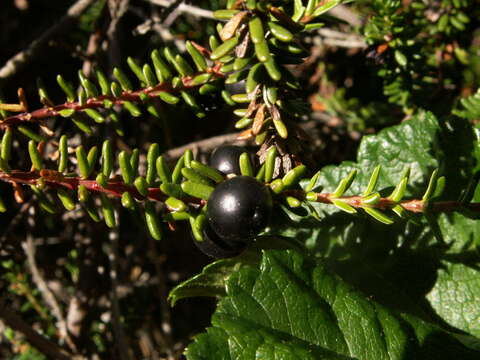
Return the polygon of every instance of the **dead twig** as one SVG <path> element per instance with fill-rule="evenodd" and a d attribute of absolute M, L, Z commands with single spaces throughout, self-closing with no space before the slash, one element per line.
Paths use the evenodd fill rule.
<path fill-rule="evenodd" d="M 0 318 L 6 325 L 14 330 L 19 332 L 24 335 L 27 341 L 34 347 L 51 359 L 66 360 L 71 360 L 76 358 L 64 349 L 38 333 L 28 324 L 16 314 L 14 310 L 6 306 L 2 298 L 0 300 Z"/>
<path fill-rule="evenodd" d="M 0 70 L 0 79 L 5 79 L 13 75 L 30 62 L 42 47 L 47 44 L 49 40 L 58 34 L 64 32 L 75 23 L 76 19 L 96 0 L 79 0 L 69 8 L 65 16 L 64 16 L 53 26 L 46 31 L 29 45 L 27 49 L 21 51 L 8 60 Z"/>
<path fill-rule="evenodd" d="M 203 9 L 195 6 L 186 4 L 182 2 L 173 10 L 180 13 L 184 13 L 198 17 L 213 19 L 215 19 L 212 11 Z M 175 1 L 169 0 L 144 0 L 156 5 L 163 7 L 168 7 L 172 6 Z M 167 19 L 166 23 L 169 21 Z"/>
<path fill-rule="evenodd" d="M 247 144 L 247 141 L 238 141 L 237 138 L 240 133 L 231 133 L 213 137 L 198 141 L 192 142 L 188 144 L 172 149 L 171 149 L 164 153 L 164 156 L 169 159 L 175 159 L 180 157 L 186 150 L 191 149 L 197 149 L 203 152 L 207 152 L 219 146 L 226 144 L 230 144 L 234 143 L 238 145 L 243 145 Z"/>
<path fill-rule="evenodd" d="M 117 291 L 118 285 L 117 277 L 118 267 L 118 227 L 110 231 L 109 237 L 111 241 L 111 247 L 108 255 L 110 263 L 110 268 L 111 290 L 110 294 L 112 307 L 112 314 L 113 328 L 115 336 L 115 342 L 117 346 L 119 359 L 124 360 L 128 360 L 131 358 L 127 341 L 120 319 L 121 317 L 121 313 L 119 304 Z"/>
<path fill-rule="evenodd" d="M 61 338 L 65 339 L 67 344 L 73 351 L 77 351 L 76 347 L 68 333 L 66 320 L 60 307 L 54 295 L 41 275 L 36 263 L 35 256 L 35 245 L 32 236 L 28 233 L 26 241 L 22 245 L 26 254 L 30 272 L 31 272 L 33 281 L 40 292 L 45 302 L 49 307 L 57 322 Z"/>

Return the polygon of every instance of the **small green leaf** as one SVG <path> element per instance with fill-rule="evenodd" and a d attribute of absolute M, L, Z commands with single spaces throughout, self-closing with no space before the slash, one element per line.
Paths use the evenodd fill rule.
<path fill-rule="evenodd" d="M 147 196 L 148 194 L 148 184 L 144 177 L 140 176 L 139 176 L 135 179 L 134 184 L 134 185 L 138 191 L 142 196 Z"/>
<path fill-rule="evenodd" d="M 180 98 L 167 92 L 159 92 L 158 95 L 159 98 L 163 101 L 167 103 L 172 105 L 177 104 L 180 100 Z"/>
<path fill-rule="evenodd" d="M 272 179 L 274 174 L 276 161 L 277 153 L 278 152 L 276 146 L 271 146 L 267 152 L 267 153 L 265 161 L 265 181 L 269 183 Z"/>
<path fill-rule="evenodd" d="M 154 87 L 157 83 L 157 79 L 150 65 L 148 64 L 144 64 L 142 71 L 145 78 L 149 87 Z"/>
<path fill-rule="evenodd" d="M 292 41 L 294 36 L 293 35 L 289 30 L 275 22 L 270 22 L 267 23 L 270 29 L 270 30 L 275 37 L 279 40 L 285 42 L 290 42 Z"/>
<path fill-rule="evenodd" d="M 373 205 L 377 204 L 380 200 L 381 199 L 381 195 L 377 192 L 373 193 L 369 194 L 371 195 L 367 195 L 362 198 L 362 204 L 369 205 Z"/>
<path fill-rule="evenodd" d="M 104 220 L 106 224 L 109 228 L 112 228 L 116 226 L 116 222 L 114 208 L 112 202 L 106 195 L 102 193 L 101 196 L 102 210 L 104 218 Z"/>
<path fill-rule="evenodd" d="M 124 192 L 121 197 L 121 200 L 122 206 L 130 210 L 135 210 L 136 206 L 135 200 L 130 192 Z"/>
<path fill-rule="evenodd" d="M 60 87 L 64 92 L 66 94 L 67 98 L 68 101 L 71 102 L 75 101 L 76 95 L 75 97 L 75 92 L 73 86 L 68 82 L 59 74 L 56 79 Z"/>
<path fill-rule="evenodd" d="M 127 63 L 130 68 L 134 74 L 135 74 L 142 84 L 146 84 L 147 82 L 142 70 L 141 66 L 131 57 L 127 57 Z"/>
<path fill-rule="evenodd" d="M 341 200 L 337 199 L 331 199 L 333 205 L 334 205 L 339 209 L 350 214 L 354 214 L 357 212 L 355 208 Z"/>
<path fill-rule="evenodd" d="M 437 168 L 436 170 L 434 170 L 430 178 L 429 183 L 427 189 L 424 194 L 422 198 L 423 201 L 427 201 L 430 200 L 433 194 L 437 184 L 438 170 Z"/>
<path fill-rule="evenodd" d="M 265 41 L 265 37 L 263 27 L 262 21 L 259 16 L 254 16 L 249 22 L 249 26 L 250 36 L 254 44 L 257 44 Z"/>
<path fill-rule="evenodd" d="M 85 151 L 84 147 L 81 145 L 76 148 L 76 155 L 78 166 L 79 171 L 81 176 L 85 179 L 89 176 L 90 172 L 90 168 L 89 163 L 87 158 L 87 154 Z"/>
<path fill-rule="evenodd" d="M 156 240 L 161 240 L 162 238 L 162 230 L 159 218 L 157 216 L 154 205 L 150 201 L 146 201 L 144 205 L 145 211 L 145 217 L 147 225 L 147 227 L 151 236 Z"/>
<path fill-rule="evenodd" d="M 102 187 L 105 188 L 108 186 L 108 179 L 103 173 L 99 173 L 96 177 L 95 181 Z"/>
<path fill-rule="evenodd" d="M 214 182 L 219 183 L 223 181 L 224 177 L 219 171 L 215 169 L 205 165 L 195 160 L 192 160 L 190 164 L 192 169 L 196 171 L 202 175 L 214 181 Z M 189 180 L 194 180 L 195 182 L 194 178 Z M 184 176 L 188 178 L 188 177 L 184 175 Z"/>
<path fill-rule="evenodd" d="M 190 168 L 184 167 L 182 170 L 182 175 L 187 179 L 191 181 L 196 182 L 201 184 L 212 185 L 212 181 L 208 178 L 198 171 Z"/>
<path fill-rule="evenodd" d="M 66 135 L 62 135 L 60 139 L 58 148 L 59 154 L 59 158 L 58 171 L 61 173 L 65 172 L 67 168 L 68 164 L 68 141 Z"/>
<path fill-rule="evenodd" d="M 166 63 L 163 60 L 158 50 L 154 50 L 151 54 L 151 58 L 155 69 L 156 75 L 159 81 L 162 83 L 171 79 L 173 75 L 170 69 Z"/>
<path fill-rule="evenodd" d="M 245 152 L 240 155 L 239 160 L 240 170 L 242 175 L 247 176 L 254 176 L 254 172 L 250 156 L 248 153 Z"/>
<path fill-rule="evenodd" d="M 285 186 L 282 180 L 283 179 L 276 178 L 278 179 L 273 180 L 269 185 L 272 191 L 276 194 L 280 194 L 285 188 Z"/>
<path fill-rule="evenodd" d="M 214 15 L 215 19 L 222 20 L 228 20 L 240 11 L 239 10 L 227 9 L 220 9 L 222 10 L 217 10 L 213 12 L 213 17 Z"/>
<path fill-rule="evenodd" d="M 189 41 L 187 41 L 186 44 L 186 48 L 188 52 L 193 60 L 196 66 L 199 71 L 203 71 L 207 69 L 208 66 L 206 61 L 204 57 L 196 47 Z"/>
<path fill-rule="evenodd" d="M 45 141 L 46 139 L 42 136 L 33 131 L 28 127 L 23 125 L 19 125 L 18 127 L 17 125 L 17 130 L 29 138 L 37 142 Z"/>
<path fill-rule="evenodd" d="M 350 172 L 346 178 L 342 179 L 334 192 L 333 191 L 332 197 L 337 198 L 342 197 L 343 195 L 349 188 L 353 182 L 357 174 L 357 169 L 356 171 L 355 169 Z"/>
<path fill-rule="evenodd" d="M 114 157 L 112 145 L 110 140 L 106 139 L 103 143 L 102 148 L 102 172 L 107 178 L 108 179 L 109 178 L 113 168 L 114 162 Z"/>
<path fill-rule="evenodd" d="M 305 174 L 307 170 L 306 166 L 302 164 L 297 166 L 289 171 L 282 179 L 285 186 L 290 187 L 296 185 L 304 175 Z"/>
<path fill-rule="evenodd" d="M 185 211 L 187 208 L 186 204 L 182 201 L 177 198 L 173 197 L 170 197 L 165 200 L 165 203 L 170 210 L 173 211 Z"/>
<path fill-rule="evenodd" d="M 193 182 L 194 181 L 186 181 L 181 184 L 181 186 L 182 190 L 187 194 L 194 197 L 206 200 L 209 198 L 214 189 L 213 187 L 205 184 Z"/>
<path fill-rule="evenodd" d="M 4 133 L 1 144 L 1 148 L 0 153 L 1 158 L 7 162 L 10 160 L 11 156 L 12 143 L 13 137 L 13 133 L 11 128 L 9 127 L 8 126 Z"/>
<path fill-rule="evenodd" d="M 364 196 L 368 196 L 369 195 L 375 190 L 376 184 L 377 184 L 381 169 L 381 165 L 377 165 L 373 171 L 370 177 L 367 187 L 363 193 L 362 195 Z"/>
<path fill-rule="evenodd" d="M 257 58 L 260 62 L 264 63 L 271 59 L 270 50 L 268 46 L 267 42 L 264 38 L 261 42 L 255 44 L 254 47 Z"/>
<path fill-rule="evenodd" d="M 119 153 L 118 158 L 121 174 L 125 183 L 128 185 L 132 184 L 134 180 L 134 172 L 131 166 L 130 161 L 130 156 L 125 152 L 127 151 L 123 151 Z"/>
<path fill-rule="evenodd" d="M 113 74 L 120 84 L 121 88 L 125 91 L 129 91 L 133 90 L 133 86 L 128 78 L 121 69 L 115 67 L 113 71 Z M 113 87 L 112 86 L 112 91 L 115 95 L 115 91 L 113 91 Z"/>
<path fill-rule="evenodd" d="M 404 54 L 404 53 L 399 50 L 395 50 L 394 54 L 395 58 L 395 59 L 400 66 L 404 67 L 406 66 L 408 62 L 407 58 Z"/>
<path fill-rule="evenodd" d="M 211 54 L 210 57 L 211 60 L 217 60 L 224 56 L 228 54 L 235 48 L 238 43 L 238 37 L 234 37 L 232 38 L 227 40 L 223 43 L 214 49 Z"/>
<path fill-rule="evenodd" d="M 186 195 L 183 191 L 181 185 L 167 182 L 163 182 L 160 186 L 160 190 L 165 194 L 172 197 L 178 198 L 182 198 L 186 196 Z"/>
<path fill-rule="evenodd" d="M 57 195 L 60 200 L 65 208 L 66 210 L 71 211 L 75 209 L 76 205 L 74 200 L 70 193 L 65 189 L 60 187 L 57 191 Z"/>
<path fill-rule="evenodd" d="M 32 163 L 33 168 L 37 170 L 41 170 L 43 167 L 43 161 L 40 152 L 38 151 L 36 142 L 34 140 L 30 140 L 28 144 L 28 148 L 30 159 Z"/>
<path fill-rule="evenodd" d="M 374 208 L 364 207 L 363 206 L 364 211 L 371 216 L 380 222 L 385 224 L 388 225 L 393 224 L 394 222 L 390 217 L 378 210 Z"/>

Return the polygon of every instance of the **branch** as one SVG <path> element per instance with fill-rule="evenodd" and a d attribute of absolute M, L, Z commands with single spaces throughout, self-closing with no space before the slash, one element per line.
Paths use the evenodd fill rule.
<path fill-rule="evenodd" d="M 77 19 L 95 0 L 79 0 L 70 7 L 65 15 L 53 26 L 46 31 L 37 39 L 32 42 L 27 49 L 21 51 L 8 60 L 0 70 L 0 79 L 4 79 L 10 77 L 30 62 L 42 47 L 53 37 L 60 33 L 65 32 L 68 28 L 74 24 Z"/>
<path fill-rule="evenodd" d="M 45 337 L 41 335 L 33 329 L 15 313 L 13 309 L 7 307 L 2 299 L 0 299 L 0 318 L 4 321 L 6 325 L 14 330 L 19 332 L 24 335 L 29 343 L 51 359 L 67 360 L 75 358 L 65 350 Z"/>
<path fill-rule="evenodd" d="M 464 210 L 468 210 L 480 212 L 480 203 L 464 203 L 457 201 L 444 201 L 432 202 L 415 199 L 396 202 L 388 198 L 381 198 L 374 204 L 370 204 L 366 205 L 363 201 L 365 199 L 361 196 L 336 197 L 331 193 L 315 193 L 316 198 L 313 200 L 309 199 L 307 200 L 326 204 L 333 204 L 333 200 L 339 200 L 349 205 L 354 208 L 359 208 L 368 207 L 383 210 L 393 209 L 395 206 L 399 205 L 407 211 L 415 213 L 438 212 L 452 212 Z M 293 196 L 302 200 L 306 199 L 306 194 L 301 190 L 288 190 L 281 193 L 283 194 Z"/>
<path fill-rule="evenodd" d="M 324 38 L 323 41 L 326 45 L 333 46 L 343 47 L 348 48 L 366 48 L 367 45 L 363 37 L 359 35 L 351 33 L 346 33 L 327 28 L 318 29 L 318 33 Z"/>
<path fill-rule="evenodd" d="M 28 234 L 26 241 L 23 245 L 24 250 L 27 256 L 27 260 L 32 276 L 33 280 L 41 294 L 44 300 L 50 308 L 57 321 L 60 332 L 60 336 L 65 339 L 67 343 L 72 350 L 76 351 L 76 348 L 71 338 L 68 333 L 66 320 L 58 303 L 54 295 L 51 291 L 41 275 L 36 263 L 35 256 L 35 246 L 31 234 Z"/>
<path fill-rule="evenodd" d="M 202 8 L 186 4 L 182 2 L 174 10 L 181 13 L 186 13 L 198 17 L 207 18 L 211 19 L 215 19 L 212 11 L 203 9 Z M 162 7 L 169 7 L 175 2 L 169 0 L 143 0 Z"/>
<path fill-rule="evenodd" d="M 164 153 L 164 156 L 169 159 L 175 159 L 180 157 L 186 150 L 191 149 L 197 149 L 203 152 L 207 152 L 214 149 L 219 146 L 226 144 L 230 144 L 234 143 L 238 145 L 244 145 L 248 142 L 243 140 L 238 140 L 239 133 L 230 133 L 192 142 L 188 144 L 172 149 L 171 149 Z"/>
<path fill-rule="evenodd" d="M 329 10 L 330 14 L 348 23 L 352 26 L 354 27 L 361 26 L 363 21 L 359 14 L 351 10 L 351 8 L 341 4 Z"/>
<path fill-rule="evenodd" d="M 168 197 L 157 187 L 149 188 L 146 196 L 141 195 L 134 186 L 126 184 L 117 177 L 109 180 L 107 186 L 103 187 L 94 180 L 89 180 L 74 176 L 72 177 L 67 177 L 54 170 L 48 170 L 44 169 L 39 172 L 35 171 L 19 171 L 15 170 L 8 173 L 0 171 L 0 180 L 7 182 L 17 183 L 34 186 L 43 184 L 52 188 L 66 188 L 70 190 L 76 191 L 81 184 L 89 191 L 99 193 L 103 193 L 110 196 L 117 197 L 121 197 L 124 192 L 130 192 L 132 196 L 138 200 L 143 200 L 148 199 L 154 201 L 164 202 Z M 191 197 L 185 197 L 184 200 L 193 204 L 200 204 L 202 200 Z"/>
<path fill-rule="evenodd" d="M 198 73 L 190 76 L 186 76 L 182 78 L 183 87 L 173 89 L 171 84 L 166 82 L 152 87 L 143 88 L 135 91 L 123 91 L 121 95 L 117 97 L 110 95 L 101 95 L 97 97 L 87 99 L 83 105 L 78 102 L 70 102 L 50 107 L 46 107 L 29 112 L 24 112 L 10 116 L 0 121 L 0 129 L 5 129 L 9 126 L 22 124 L 26 122 L 31 122 L 40 120 L 51 117 L 61 116 L 60 112 L 63 110 L 73 110 L 77 112 L 87 109 L 105 108 L 105 99 L 115 104 L 122 104 L 126 102 L 142 102 L 141 97 L 145 95 L 149 97 L 156 97 L 162 92 L 167 92 L 171 93 L 180 91 L 186 89 L 197 87 L 202 85 L 193 85 L 192 80 Z M 209 73 L 217 77 L 223 77 L 224 75 L 218 71 L 217 67 L 206 69 L 205 73 Z M 12 104 L 0 104 L 0 110 L 6 106 Z"/>
<path fill-rule="evenodd" d="M 112 309 L 112 316 L 113 328 L 115 336 L 115 342 L 117 345 L 119 359 L 123 360 L 127 360 L 131 359 L 124 330 L 121 321 L 121 315 L 120 306 L 118 298 L 118 287 L 117 274 L 119 269 L 118 258 L 118 240 L 119 234 L 118 227 L 109 232 L 109 237 L 111 241 L 110 251 L 108 256 L 110 265 L 110 269 L 111 289 L 110 293 Z"/>

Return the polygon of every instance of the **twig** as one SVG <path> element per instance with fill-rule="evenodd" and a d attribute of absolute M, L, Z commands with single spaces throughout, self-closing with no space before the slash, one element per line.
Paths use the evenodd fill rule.
<path fill-rule="evenodd" d="M 13 309 L 7 307 L 4 303 L 3 299 L 0 299 L 0 317 L 8 327 L 23 334 L 28 342 L 42 353 L 52 359 L 65 360 L 71 360 L 75 358 L 64 349 L 38 333 L 33 329 L 15 313 Z"/>
<path fill-rule="evenodd" d="M 4 129 L 9 126 L 22 125 L 26 122 L 32 122 L 51 117 L 60 116 L 60 111 L 65 110 L 73 110 L 77 112 L 87 109 L 105 108 L 104 100 L 108 100 L 114 104 L 122 104 L 126 102 L 142 102 L 141 96 L 153 97 L 157 96 L 162 92 L 177 92 L 185 89 L 198 87 L 202 84 L 196 85 L 192 84 L 192 80 L 198 73 L 188 76 L 182 77 L 182 82 L 183 86 L 174 89 L 171 83 L 166 82 L 152 87 L 148 87 L 133 91 L 123 91 L 120 96 L 102 95 L 92 98 L 87 99 L 83 105 L 78 102 L 70 102 L 50 107 L 46 107 L 29 112 L 25 112 L 12 115 L 0 121 L 0 129 Z M 220 78 L 225 76 L 219 71 L 219 67 L 214 67 L 206 69 L 205 73 L 209 73 L 214 76 Z M 0 109 L 4 108 L 5 104 L 0 104 Z"/>
<path fill-rule="evenodd" d="M 161 325 L 160 329 L 161 333 L 161 341 L 169 358 L 173 357 L 173 340 L 171 334 L 172 330 L 171 321 L 171 316 L 170 307 L 168 303 L 168 290 L 166 284 L 165 272 L 160 261 L 160 257 L 156 248 L 156 241 L 150 235 L 147 238 L 149 249 L 148 254 L 150 261 L 154 264 L 156 273 L 158 280 L 158 288 L 161 312 Z"/>
<path fill-rule="evenodd" d="M 307 200 L 327 204 L 333 204 L 334 200 L 338 200 L 349 205 L 354 208 L 368 207 L 383 210 L 388 210 L 393 208 L 398 205 L 407 211 L 415 213 L 438 212 L 453 212 L 467 210 L 478 212 L 480 211 L 480 202 L 470 203 L 464 203 L 457 201 L 426 201 L 414 199 L 397 202 L 388 198 L 380 198 L 376 203 L 367 205 L 363 202 L 364 198 L 361 196 L 336 197 L 331 193 L 315 193 L 315 198 Z M 290 195 L 302 200 L 306 199 L 306 194 L 301 190 L 288 190 L 281 193 L 287 196 Z"/>
<path fill-rule="evenodd" d="M 20 184 L 35 185 L 42 183 L 52 188 L 66 188 L 70 190 L 77 190 L 81 184 L 90 191 L 105 194 L 116 197 L 121 197 L 124 192 L 130 192 L 134 198 L 141 200 L 147 198 L 156 201 L 164 201 L 167 197 L 157 188 L 149 188 L 146 196 L 142 196 L 134 186 L 128 185 L 119 180 L 110 180 L 107 186 L 103 187 L 94 180 L 86 180 L 79 177 L 65 177 L 59 173 L 53 170 L 41 170 L 40 172 L 32 171 L 13 171 L 8 174 L 4 172 L 0 171 L 0 180 L 10 182 L 15 182 Z"/>
<path fill-rule="evenodd" d="M 346 33 L 327 28 L 318 29 L 318 33 L 324 38 L 323 41 L 326 45 L 342 47 L 349 48 L 365 48 L 367 45 L 364 39 L 359 35 L 351 33 Z"/>
<path fill-rule="evenodd" d="M 120 65 L 121 54 L 119 42 L 117 34 L 119 21 L 127 11 L 129 4 L 129 0 L 108 0 L 107 4 L 111 20 L 106 33 L 108 41 L 108 46 L 109 48 L 108 55 L 110 66 L 116 66 Z"/>
<path fill-rule="evenodd" d="M 338 5 L 330 10 L 329 13 L 334 16 L 340 19 L 345 21 L 354 27 L 361 26 L 362 24 L 362 20 L 360 16 L 355 12 L 353 11 L 348 7 L 344 5 Z"/>
<path fill-rule="evenodd" d="M 215 19 L 212 11 L 203 9 L 198 7 L 186 4 L 182 2 L 174 9 L 180 13 L 186 13 L 198 17 L 213 19 Z M 173 1 L 167 0 L 143 0 L 162 7 L 170 7 L 173 3 Z"/>
<path fill-rule="evenodd" d="M 117 278 L 118 268 L 118 227 L 111 230 L 109 236 L 111 243 L 110 251 L 108 255 L 110 263 L 110 271 L 111 289 L 110 294 L 112 306 L 112 312 L 113 328 L 115 335 L 115 342 L 117 346 L 118 355 L 121 360 L 130 360 L 130 355 L 125 334 L 120 319 L 121 315 L 117 292 L 118 284 Z"/>
<path fill-rule="evenodd" d="M 79 0 L 69 8 L 65 16 L 64 16 L 53 26 L 46 31 L 37 39 L 32 42 L 27 49 L 21 51 L 8 60 L 0 70 L 0 79 L 4 79 L 10 77 L 30 62 L 41 48 L 53 37 L 62 32 L 65 32 L 68 28 L 74 24 L 76 19 L 96 0 Z"/>
<path fill-rule="evenodd" d="M 58 303 L 54 295 L 51 291 L 41 275 L 36 263 L 35 256 L 35 246 L 31 235 L 29 233 L 27 236 L 26 242 L 22 245 L 27 256 L 27 262 L 32 275 L 33 280 L 41 294 L 45 302 L 50 308 L 57 321 L 57 325 L 60 331 L 61 338 L 64 338 L 71 349 L 76 352 L 76 348 L 68 333 L 66 320 Z"/>
<path fill-rule="evenodd" d="M 171 149 L 164 153 L 164 156 L 169 159 L 175 159 L 180 157 L 186 150 L 191 149 L 198 149 L 205 152 L 212 150 L 217 147 L 227 143 L 235 143 L 239 145 L 245 145 L 248 141 L 238 141 L 237 138 L 239 134 L 237 133 L 231 133 L 213 137 L 198 141 L 192 142 L 188 144 L 172 149 Z"/>

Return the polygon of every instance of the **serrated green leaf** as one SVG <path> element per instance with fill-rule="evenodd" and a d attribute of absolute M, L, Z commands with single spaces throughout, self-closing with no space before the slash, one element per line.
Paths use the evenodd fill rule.
<path fill-rule="evenodd" d="M 220 302 L 212 320 L 212 327 L 196 339 L 186 350 L 187 359 L 192 360 L 240 359 L 245 360 L 260 358 L 264 360 L 283 359 L 356 359 L 361 360 L 448 359 L 454 358 L 477 359 L 480 353 L 467 348 L 453 336 L 437 327 L 410 315 L 395 312 L 375 302 L 329 272 L 321 262 L 314 262 L 293 251 L 277 251 L 265 251 L 259 269 L 246 266 L 230 276 L 225 287 L 227 295 Z"/>
<path fill-rule="evenodd" d="M 480 337 L 480 309 L 479 305 L 480 293 L 480 273 L 478 267 L 470 266 L 459 263 L 446 263 L 438 272 L 438 277 L 434 287 L 427 295 L 427 298 L 432 307 L 439 316 L 451 325 L 466 332 L 476 337 Z M 476 261 L 480 261 L 480 254 L 477 254 Z"/>

